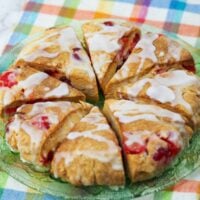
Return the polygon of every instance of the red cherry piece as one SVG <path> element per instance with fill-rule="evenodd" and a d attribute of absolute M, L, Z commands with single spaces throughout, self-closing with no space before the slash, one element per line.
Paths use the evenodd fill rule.
<path fill-rule="evenodd" d="M 170 139 L 164 138 L 160 138 L 167 143 L 167 147 L 166 148 L 162 147 L 160 147 L 154 155 L 153 158 L 155 161 L 159 161 L 163 160 L 166 164 L 169 160 L 170 162 L 170 159 L 178 154 L 180 150 L 180 147 L 179 147 L 169 140 Z"/>
<path fill-rule="evenodd" d="M 73 56 L 75 59 L 80 61 L 81 60 L 80 56 L 76 53 L 73 53 Z"/>
<path fill-rule="evenodd" d="M 50 124 L 47 116 L 39 116 L 41 117 L 37 117 L 32 123 L 32 125 L 33 125 L 39 129 L 49 129 L 50 128 Z"/>
<path fill-rule="evenodd" d="M 132 145 L 128 146 L 127 147 L 126 143 L 124 143 L 124 149 L 127 154 L 138 154 L 142 153 L 146 151 L 146 146 L 144 145 L 142 145 L 138 143 L 133 143 Z"/>
<path fill-rule="evenodd" d="M 168 144 L 168 148 L 170 153 L 171 158 L 173 156 L 175 156 L 179 153 L 180 149 L 180 147 L 179 147 L 173 143 L 173 142 L 168 139 L 164 138 L 160 138 L 163 140 Z"/>
<path fill-rule="evenodd" d="M 155 68 L 155 74 L 161 74 L 167 71 L 166 68 L 159 66 L 158 65 L 156 70 Z"/>
<path fill-rule="evenodd" d="M 4 111 L 6 115 L 12 115 L 16 112 L 17 108 L 18 107 L 14 107 L 10 108 L 6 108 Z"/>
<path fill-rule="evenodd" d="M 129 38 L 126 36 L 125 36 L 121 38 L 121 42 L 124 44 L 126 44 L 128 42 Z"/>
<path fill-rule="evenodd" d="M 183 65 L 183 66 L 185 69 L 194 73 L 196 72 L 196 69 L 194 65 Z"/>
<path fill-rule="evenodd" d="M 73 52 L 81 50 L 81 48 L 77 47 L 76 47 L 71 50 L 75 51 Z"/>
<path fill-rule="evenodd" d="M 71 85 L 71 80 L 66 77 L 62 76 L 64 77 L 62 77 L 59 79 L 63 82 L 65 82 L 70 85 Z"/>
<path fill-rule="evenodd" d="M 114 23 L 111 21 L 107 21 L 103 23 L 105 24 L 103 25 L 110 26 L 114 26 Z"/>
<path fill-rule="evenodd" d="M 8 71 L 0 75 L 0 87 L 8 87 L 10 88 L 17 84 L 16 75 L 14 72 Z"/>
<path fill-rule="evenodd" d="M 45 70 L 43 71 L 51 76 L 55 77 L 59 76 L 59 74 L 58 70 Z"/>
<path fill-rule="evenodd" d="M 160 147 L 157 151 L 153 156 L 153 158 L 155 161 L 159 161 L 163 159 L 164 157 L 166 159 L 168 156 L 169 152 L 167 148 Z"/>
<path fill-rule="evenodd" d="M 137 33 L 132 41 L 131 45 L 133 50 L 133 48 L 134 48 L 140 39 L 140 35 L 138 34 Z"/>
<path fill-rule="evenodd" d="M 44 166 L 47 166 L 49 164 L 51 164 L 49 163 L 53 160 L 54 152 L 52 151 L 50 151 L 46 157 L 44 156 L 43 155 L 40 161 L 42 163 L 43 163 Z"/>

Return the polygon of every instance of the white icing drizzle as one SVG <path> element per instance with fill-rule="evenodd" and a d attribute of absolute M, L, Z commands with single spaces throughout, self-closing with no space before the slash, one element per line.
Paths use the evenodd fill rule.
<path fill-rule="evenodd" d="M 55 160 L 56 163 L 61 162 L 59 161 L 64 158 L 66 166 L 69 166 L 72 161 L 77 157 L 81 155 L 85 156 L 89 158 L 95 159 L 105 163 L 111 163 L 114 170 L 122 170 L 123 168 L 121 158 L 119 155 L 120 147 L 113 141 L 99 134 L 98 135 L 98 131 L 102 131 L 106 130 L 112 133 L 112 132 L 108 124 L 106 124 L 106 121 L 102 114 L 98 110 L 97 112 L 97 108 L 93 108 L 88 115 L 81 120 L 81 122 L 86 122 L 89 124 L 95 125 L 95 128 L 90 130 L 80 131 L 81 132 L 75 131 L 71 132 L 67 135 L 67 139 L 70 140 L 74 140 L 80 137 L 90 138 L 99 142 L 102 142 L 107 144 L 108 148 L 104 150 L 89 150 L 91 149 L 84 150 L 80 150 L 78 149 L 72 152 L 62 152 L 56 153 Z"/>
<path fill-rule="evenodd" d="M 132 133 L 128 132 L 124 132 L 123 134 L 125 138 L 126 138 L 125 143 L 127 146 L 131 146 L 132 144 L 137 143 L 142 145 L 146 145 L 145 144 L 144 138 L 147 138 L 151 136 L 152 134 L 152 132 L 145 130 L 144 131 L 130 132 Z"/>
<path fill-rule="evenodd" d="M 163 103 L 165 102 L 169 102 L 174 100 L 176 98 L 175 95 L 172 90 L 167 87 L 163 86 L 157 85 L 157 87 L 150 87 L 147 91 L 148 96 L 150 96 L 150 97 L 155 99 L 155 98 L 159 101 Z"/>
<path fill-rule="evenodd" d="M 106 38 L 105 35 L 97 34 L 96 34 L 88 40 L 89 46 L 91 51 L 105 51 L 107 53 L 113 52 L 119 50 L 120 48 L 120 44 L 117 42 L 119 41 L 113 40 L 113 36 L 106 35 Z"/>
<path fill-rule="evenodd" d="M 18 85 L 20 87 L 24 89 L 25 90 L 24 93 L 25 97 L 28 97 L 32 92 L 33 88 L 39 84 L 43 81 L 48 78 L 48 75 L 46 73 L 40 72 L 36 72 L 38 73 L 35 73 L 28 77 L 28 78 L 24 80 L 19 82 Z"/>
<path fill-rule="evenodd" d="M 88 39 L 89 40 L 87 40 L 90 51 L 103 51 L 109 53 L 111 53 L 119 50 L 121 46 L 118 42 L 119 39 L 127 32 L 131 30 L 131 27 L 124 26 L 121 24 L 113 22 L 113 26 L 107 26 L 102 23 L 98 23 L 97 25 L 101 27 L 100 31 L 93 33 L 92 32 L 86 33 L 85 34 Z"/>
<path fill-rule="evenodd" d="M 11 103 L 12 103 L 15 98 L 16 92 L 18 92 L 14 89 L 7 88 L 3 89 L 4 91 L 4 95 L 2 101 L 3 105 L 5 105 L 5 106 L 10 104 Z"/>
<path fill-rule="evenodd" d="M 101 82 L 101 80 L 104 76 L 107 70 L 107 68 L 112 61 L 109 56 L 111 53 L 119 51 L 121 47 L 122 46 L 118 43 L 120 38 L 131 30 L 133 26 L 131 24 L 128 26 L 121 24 L 117 21 L 113 21 L 113 26 L 107 26 L 102 23 L 96 23 L 97 26 L 100 27 L 100 30 L 95 32 L 86 32 L 85 35 L 91 55 L 92 63 L 93 61 L 93 66 L 100 82 Z M 95 52 L 102 51 L 102 53 L 100 54 Z"/>
<path fill-rule="evenodd" d="M 170 39 L 168 39 L 168 52 L 167 56 L 168 55 L 166 59 L 170 59 L 171 57 L 175 58 L 176 61 L 179 61 L 181 58 L 181 53 L 183 49 L 178 43 Z"/>
<path fill-rule="evenodd" d="M 183 99 L 183 89 L 189 86 L 195 85 L 195 86 L 199 85 L 200 87 L 200 80 L 194 75 L 189 75 L 186 71 L 180 70 L 174 70 L 176 71 L 171 71 L 161 74 L 162 75 L 157 75 L 153 78 L 145 78 L 128 87 L 125 86 L 124 88 L 127 92 L 129 97 L 136 97 L 143 88 L 146 83 L 150 83 L 150 87 L 147 90 L 146 94 L 151 98 L 161 102 L 161 103 L 165 103 L 169 102 L 170 103 L 174 106 L 179 104 L 184 106 L 189 112 L 192 112 L 191 105 Z"/>
<path fill-rule="evenodd" d="M 159 107 L 154 105 L 141 104 L 133 102 L 134 101 L 121 100 L 117 101 L 112 102 L 112 105 L 110 105 L 110 108 L 114 114 L 114 116 L 118 118 L 120 122 L 125 123 L 129 123 L 134 121 L 139 120 L 143 118 L 145 120 L 150 120 L 151 115 L 155 115 L 156 116 L 152 118 L 152 121 L 155 121 L 157 117 L 157 119 L 164 117 L 168 118 L 175 122 L 177 122 L 184 123 L 184 119 L 178 114 L 173 112 Z M 135 116 L 140 115 L 137 117 Z"/>
<path fill-rule="evenodd" d="M 140 40 L 136 45 L 135 49 L 141 48 L 143 50 L 142 51 L 138 53 L 132 52 L 127 60 L 124 64 L 115 74 L 111 80 L 110 83 L 114 83 L 118 81 L 121 81 L 130 77 L 134 75 L 132 69 L 132 68 L 137 66 L 137 69 L 135 78 L 136 80 L 138 76 L 142 70 L 143 69 L 145 60 L 149 59 L 153 61 L 151 62 L 158 63 L 158 59 L 156 56 L 155 51 L 156 49 L 153 43 L 159 36 L 158 34 L 149 32 L 144 34 L 143 34 L 141 39 Z M 167 48 L 168 48 L 166 53 L 163 51 L 159 52 L 158 58 L 159 57 L 164 57 L 162 61 L 162 63 L 166 63 L 173 58 L 177 61 L 180 61 L 181 57 L 181 53 L 183 49 L 181 45 L 174 41 L 169 38 L 165 37 L 165 41 L 166 40 L 168 44 Z M 132 65 L 134 64 L 135 66 Z"/>
<path fill-rule="evenodd" d="M 79 59 L 75 59 L 73 54 L 72 53 L 70 54 L 69 63 L 67 65 L 66 70 L 66 74 L 72 74 L 74 70 L 78 70 L 83 72 L 91 78 L 89 79 L 95 79 L 95 75 L 91 66 L 91 62 L 90 62 L 89 58 L 86 53 L 81 46 L 81 44 L 78 44 L 80 45 L 76 45 L 81 49 L 76 52 L 76 54 L 81 58 Z"/>
<path fill-rule="evenodd" d="M 62 97 L 69 94 L 69 89 L 67 84 L 65 83 L 60 83 L 58 87 L 52 90 L 45 94 L 45 98 L 51 97 L 55 96 L 53 97 Z"/>
<path fill-rule="evenodd" d="M 101 80 L 106 72 L 107 68 L 107 66 L 113 61 L 104 53 L 99 54 L 101 55 L 95 55 L 95 53 L 92 57 L 93 63 L 94 68 L 99 80 Z"/>
<path fill-rule="evenodd" d="M 25 133 L 29 135 L 31 140 L 30 139 L 31 144 L 30 145 L 30 149 L 32 149 L 32 151 L 38 147 L 42 139 L 44 132 L 45 131 L 42 131 L 36 128 L 29 123 L 25 122 L 22 122 L 21 126 L 21 130 L 22 128 L 25 132 Z M 19 135 L 18 136 L 18 140 L 20 140 Z"/>
<path fill-rule="evenodd" d="M 123 115 L 123 118 L 120 119 L 120 122 L 125 123 L 129 123 L 135 121 L 142 120 L 146 119 L 144 120 L 157 121 L 158 121 L 158 119 L 155 115 L 151 114 L 144 114 L 132 115 L 134 116 L 129 115 L 130 113 L 127 114 L 126 112 L 122 113 L 124 112 L 120 112 L 116 111 L 114 115 L 116 116 Z"/>
<path fill-rule="evenodd" d="M 62 110 L 60 111 L 66 112 L 70 107 L 73 108 L 71 102 L 61 101 L 59 102 L 46 102 L 36 103 L 32 105 L 32 110 L 27 114 L 30 116 L 38 115 L 39 114 L 45 110 L 51 107 L 58 107 Z M 23 106 L 22 106 L 16 110 L 18 111 L 19 113 L 23 108 Z"/>
<path fill-rule="evenodd" d="M 16 133 L 18 144 L 18 148 L 19 152 L 23 152 L 25 150 L 21 149 L 20 145 L 22 141 L 21 134 L 19 134 L 20 130 L 23 130 L 25 135 L 26 133 L 30 138 L 30 145 L 26 147 L 32 152 L 33 163 L 35 158 L 37 157 L 33 155 L 37 154 L 39 150 L 38 148 L 44 136 L 49 130 L 45 128 L 40 130 L 40 126 L 36 127 L 38 123 L 39 125 L 43 123 L 43 121 L 39 122 L 41 121 L 43 116 L 47 117 L 48 118 L 48 122 L 50 126 L 58 124 L 60 120 L 58 113 L 50 109 L 51 107 L 55 107 L 60 108 L 60 112 L 66 113 L 66 110 L 71 109 L 73 109 L 72 103 L 68 102 L 44 102 L 42 103 L 36 103 L 32 105 L 32 109 L 27 113 L 23 114 L 16 114 L 14 115 L 14 119 L 8 126 L 8 133 L 7 131 L 6 136 L 7 142 L 10 137 L 16 136 L 12 134 Z M 23 111 L 24 107 L 28 105 L 24 105 L 17 109 L 17 113 L 19 113 Z M 37 122 L 37 124 L 36 125 L 32 122 Z"/>
<path fill-rule="evenodd" d="M 152 133 L 151 131 L 143 130 L 145 131 L 125 132 L 123 134 L 125 138 L 126 138 L 125 143 L 127 146 L 131 146 L 132 144 L 137 143 L 143 145 L 145 145 L 145 141 L 148 137 L 149 140 L 157 140 L 157 139 L 161 140 L 161 138 L 168 138 L 168 140 L 181 147 L 184 145 L 182 140 L 181 137 L 180 132 L 174 130 L 170 132 L 171 131 L 160 131 L 160 132 L 156 134 L 157 133 Z"/>
<path fill-rule="evenodd" d="M 59 55 L 59 54 L 61 51 L 65 51 L 70 52 L 72 47 L 78 47 L 82 48 L 79 41 L 78 40 L 74 31 L 71 27 L 68 27 L 61 29 L 53 32 L 43 37 L 35 42 L 31 43 L 28 47 L 23 49 L 18 58 L 22 58 L 27 61 L 31 62 L 40 57 L 54 58 Z M 53 46 L 53 45 L 57 45 L 61 48 L 60 49 L 58 52 L 50 53 L 46 51 L 45 52 L 45 48 Z M 48 39 L 58 35 L 58 38 L 53 40 L 54 41 L 47 41 Z M 37 46 L 37 48 L 34 47 Z"/>
<path fill-rule="evenodd" d="M 90 78 L 91 79 L 95 79 L 95 76 L 91 66 L 90 60 L 86 53 L 77 37 L 75 32 L 74 31 L 71 27 L 65 27 L 67 28 L 58 29 L 51 33 L 42 37 L 42 38 L 31 43 L 21 51 L 20 56 L 19 54 L 18 59 L 23 59 L 29 62 L 31 62 L 35 60 L 40 57 L 50 58 L 54 58 L 58 56 L 61 52 L 66 52 L 70 53 L 70 60 L 66 67 L 66 71 L 68 75 L 72 73 L 74 69 L 78 69 L 85 72 Z M 61 48 L 56 52 L 50 53 L 45 50 L 45 49 L 55 45 L 57 45 Z M 75 59 L 72 54 L 73 50 L 72 49 L 74 48 L 78 48 L 81 49 L 77 51 L 81 59 L 79 60 Z M 58 36 L 58 37 L 51 41 L 46 41 L 51 37 L 55 37 L 53 36 Z"/>
<path fill-rule="evenodd" d="M 154 33 L 148 33 L 144 34 L 141 40 L 137 43 L 136 48 L 141 48 L 142 50 L 137 55 L 133 55 L 131 59 L 133 63 L 133 60 L 136 60 L 136 62 L 138 61 L 138 57 L 140 57 L 141 58 L 140 63 L 137 70 L 136 74 L 139 74 L 144 65 L 144 61 L 147 59 L 151 59 L 154 62 L 158 61 L 157 60 L 157 56 L 156 58 L 155 51 L 156 49 L 154 45 L 153 46 L 153 42 L 157 37 L 158 39 L 158 35 Z M 137 57 L 135 58 L 133 58 L 133 57 Z"/>
<path fill-rule="evenodd" d="M 38 73 L 34 73 L 29 76 L 24 80 L 19 81 L 18 83 L 11 88 L 6 87 L 2 87 L 1 90 L 3 93 L 2 104 L 4 105 L 8 105 L 14 101 L 16 100 L 16 96 L 18 96 L 18 99 L 27 98 L 29 98 L 29 96 L 33 91 L 33 89 L 43 81 L 49 77 L 46 73 L 40 72 L 36 72 Z M 69 89 L 67 84 L 65 83 L 61 83 L 58 87 L 50 91 L 48 90 L 51 89 L 47 87 L 43 90 L 48 91 L 44 97 L 46 98 L 54 96 L 57 97 L 61 97 L 69 94 Z M 22 89 L 24 89 L 24 94 L 23 92 L 24 98 L 22 95 L 20 96 L 17 95 L 20 94 Z"/>
<path fill-rule="evenodd" d="M 19 132 L 20 128 L 20 121 L 16 115 L 14 116 L 14 120 L 7 125 L 8 126 L 8 130 L 5 135 L 6 136 L 6 140 L 8 141 L 10 137 L 14 136 L 13 135 L 12 133 L 17 132 L 15 133 Z"/>

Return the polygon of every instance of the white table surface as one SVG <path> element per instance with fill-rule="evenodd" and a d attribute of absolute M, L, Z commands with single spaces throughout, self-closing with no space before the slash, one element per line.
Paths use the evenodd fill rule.
<path fill-rule="evenodd" d="M 22 14 L 22 10 L 26 0 L 0 0 L 0 54 L 1 54 L 11 35 L 13 30 L 18 22 Z"/>

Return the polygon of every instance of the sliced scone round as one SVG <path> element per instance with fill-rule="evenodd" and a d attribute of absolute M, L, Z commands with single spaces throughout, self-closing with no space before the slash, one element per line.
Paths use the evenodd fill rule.
<path fill-rule="evenodd" d="M 26 104 L 18 108 L 16 113 L 10 120 L 6 127 L 6 133 L 5 137 L 8 145 L 12 151 L 19 152 L 21 160 L 33 164 L 37 167 L 48 167 L 50 162 L 57 147 L 63 140 L 76 123 L 80 121 L 89 111 L 91 109 L 91 105 L 83 102 L 78 103 L 74 103 L 65 101 L 60 101 L 56 102 L 46 102 L 30 104 Z"/>
<path fill-rule="evenodd" d="M 120 98 L 132 100 L 139 99 L 147 103 L 150 102 L 179 113 L 187 118 L 191 125 L 195 128 L 200 126 L 200 78 L 191 72 L 184 70 L 176 70 L 171 70 L 167 72 L 160 73 L 156 75 L 150 74 L 146 76 L 132 84 L 128 84 L 121 87 L 117 89 L 116 97 Z"/>
<path fill-rule="evenodd" d="M 25 103 L 35 102 L 39 101 L 58 100 L 56 99 L 63 100 L 75 101 L 77 102 L 80 100 L 85 100 L 85 96 L 82 92 L 77 90 L 66 83 L 60 81 L 54 78 L 43 72 L 37 70 L 28 66 L 22 65 L 18 65 L 4 72 L 0 76 L 0 108 L 1 114 L 9 114 L 13 111 L 19 106 Z"/>
<path fill-rule="evenodd" d="M 159 107 L 160 106 L 144 104 L 126 100 L 111 100 L 105 100 L 104 112 L 115 130 L 118 134 L 123 150 L 126 165 L 129 177 L 133 183 L 134 182 L 150 179 L 162 173 L 163 171 L 180 152 L 184 149 L 192 135 L 193 132 L 191 128 L 185 124 L 185 119 L 181 115 Z"/>
<path fill-rule="evenodd" d="M 21 51 L 15 63 L 28 63 L 30 66 L 47 73 L 54 77 L 66 82 L 70 83 L 72 86 L 81 91 L 85 94 L 88 100 L 98 101 L 98 91 L 97 87 L 96 78 L 89 58 L 81 43 L 76 35 L 75 31 L 70 27 L 66 26 L 64 27 L 55 27 L 45 30 L 43 34 L 41 34 L 40 38 L 34 40 L 26 45 Z"/>
<path fill-rule="evenodd" d="M 127 83 L 133 82 L 148 73 L 157 65 L 157 71 L 165 71 L 169 69 L 178 66 L 176 65 L 170 66 L 175 63 L 180 64 L 178 67 L 184 68 L 190 71 L 195 72 L 194 61 L 190 52 L 183 48 L 180 44 L 164 35 L 159 34 L 155 33 L 148 32 L 142 34 L 141 38 L 122 67 L 117 71 L 113 77 L 109 82 L 106 87 L 105 91 L 107 98 L 110 98 L 115 91 L 115 89 Z"/>
<path fill-rule="evenodd" d="M 85 23 L 82 27 L 84 36 L 92 62 L 94 69 L 98 79 L 100 85 L 103 90 L 108 82 L 112 77 L 117 70 L 121 67 L 123 63 L 128 57 L 134 47 L 138 41 L 140 37 L 140 30 L 136 27 L 135 27 L 133 23 L 125 21 L 119 20 L 113 20 L 107 21 L 103 20 L 101 21 L 92 21 Z"/>
<path fill-rule="evenodd" d="M 88 186 L 89 185 L 123 185 L 125 181 L 124 172 L 121 154 L 121 148 L 120 148 L 115 134 L 109 125 L 106 119 L 97 107 L 93 107 L 90 111 L 80 122 L 75 125 L 71 132 L 67 135 L 66 139 L 58 148 L 54 156 L 53 160 L 51 164 L 51 171 L 54 177 L 59 178 L 64 181 L 70 182 L 71 184 L 79 186 L 82 185 Z"/>

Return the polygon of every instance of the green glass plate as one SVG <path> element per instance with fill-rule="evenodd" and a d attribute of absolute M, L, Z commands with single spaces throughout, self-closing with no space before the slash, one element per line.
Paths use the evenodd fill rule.
<path fill-rule="evenodd" d="M 151 180 L 133 184 L 128 179 L 125 187 L 107 187 L 101 186 L 79 187 L 72 186 L 71 184 L 62 182 L 58 180 L 53 179 L 48 173 L 42 173 L 34 171 L 32 167 L 21 162 L 18 155 L 11 152 L 7 146 L 4 139 L 4 134 L 5 132 L 4 125 L 1 121 L 0 126 L 0 168 L 2 169 L 17 180 L 28 186 L 37 190 L 43 193 L 47 193 L 53 195 L 57 197 L 62 197 L 66 199 L 88 199 L 86 200 L 105 199 L 123 199 L 123 200 L 145 195 L 154 192 L 161 190 L 175 183 L 192 172 L 198 167 L 200 166 L 200 131 L 198 131 L 193 137 L 188 148 L 185 149 L 179 156 L 164 172 L 160 177 L 155 178 Z M 32 37 L 25 40 L 14 48 L 8 53 L 4 55 L 0 58 L 0 72 L 5 70 L 12 64 L 19 52 L 22 47 L 28 42 L 33 39 Z M 198 75 L 200 75 L 200 49 L 195 49 L 189 45 L 179 39 L 175 35 L 168 33 L 164 33 L 166 34 L 174 39 L 179 41 L 182 45 L 191 52 L 194 57 Z M 161 30 L 152 27 L 141 25 L 143 31 L 162 32 Z M 77 31 L 81 38 L 80 23 L 75 22 L 71 25 L 73 25 Z M 97 105 L 102 106 L 103 98 Z M 34 38 L 40 36 L 40 34 L 34 36 Z"/>

